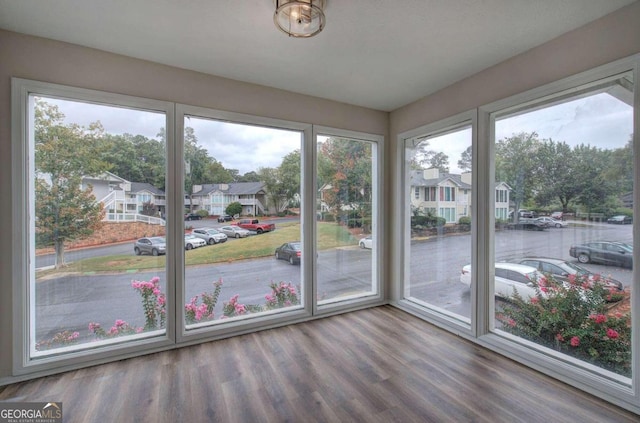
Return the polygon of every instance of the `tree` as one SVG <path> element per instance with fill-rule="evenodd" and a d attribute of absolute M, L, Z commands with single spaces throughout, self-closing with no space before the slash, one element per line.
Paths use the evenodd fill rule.
<path fill-rule="evenodd" d="M 466 150 L 461 153 L 461 156 L 457 163 L 459 169 L 463 171 L 471 171 L 472 169 L 472 146 L 469 146 Z"/>
<path fill-rule="evenodd" d="M 580 165 L 576 162 L 574 153 L 569 145 L 563 142 L 555 142 L 551 140 L 544 140 L 539 146 L 535 159 L 538 164 L 535 174 L 537 185 L 535 199 L 537 203 L 543 206 L 549 205 L 553 200 L 558 200 L 562 207 L 562 211 L 566 212 L 569 208 L 570 202 L 577 198 L 583 188 L 581 183 L 583 172 Z"/>
<path fill-rule="evenodd" d="M 240 215 L 242 212 L 242 205 L 238 202 L 232 202 L 226 207 L 225 212 L 227 214 L 233 216 Z"/>
<path fill-rule="evenodd" d="M 514 201 L 516 210 L 520 209 L 524 203 L 531 199 L 536 183 L 534 176 L 538 164 L 537 155 L 537 151 L 540 145 L 537 133 L 533 132 L 531 133 L 525 133 L 513 134 L 511 137 L 500 140 L 496 143 L 495 154 L 496 180 L 505 182 L 512 188 L 511 197 Z M 514 219 L 517 219 L 519 213 L 514 213 Z"/>
<path fill-rule="evenodd" d="M 35 157 L 36 235 L 39 245 L 53 245 L 56 253 L 56 268 L 64 266 L 64 242 L 88 237 L 101 226 L 104 213 L 102 204 L 97 202 L 90 185 L 82 189 L 82 177 L 88 175 L 97 176 L 109 169 L 109 164 L 101 159 L 103 150 L 102 136 L 104 131 L 99 122 L 93 123 L 87 128 L 74 124 L 63 124 L 64 116 L 57 107 L 37 98 L 35 105 Z"/>
<path fill-rule="evenodd" d="M 442 152 L 435 152 L 426 160 L 426 164 L 428 168 L 433 168 L 438 169 L 442 173 L 449 173 L 449 160 L 447 155 Z"/>
<path fill-rule="evenodd" d="M 338 138 L 330 138 L 318 146 L 318 178 L 319 188 L 322 192 L 323 200 L 334 215 L 338 220 L 343 210 L 347 210 L 363 217 L 370 216 L 372 193 L 372 146 L 369 142 Z"/>

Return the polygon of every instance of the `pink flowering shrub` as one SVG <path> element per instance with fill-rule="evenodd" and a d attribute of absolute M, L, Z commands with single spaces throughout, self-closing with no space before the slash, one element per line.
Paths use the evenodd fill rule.
<path fill-rule="evenodd" d="M 240 294 L 236 294 L 230 298 L 228 302 L 223 302 L 223 314 L 222 318 L 227 318 L 245 315 L 254 312 L 258 312 L 262 311 L 262 306 L 258 305 L 247 305 L 243 304 L 238 301 L 239 295 Z"/>
<path fill-rule="evenodd" d="M 502 311 L 496 314 L 496 318 L 502 325 L 503 330 L 536 343 L 562 352 L 584 361 L 625 376 L 631 376 L 631 327 L 630 314 L 611 316 L 607 315 L 611 292 L 602 284 L 592 284 L 585 286 L 583 282 L 572 280 L 568 285 L 554 284 L 545 294 L 540 290 L 534 298 L 525 299 L 516 294 L 502 307 Z"/>
<path fill-rule="evenodd" d="M 217 303 L 223 283 L 223 279 L 220 279 L 214 283 L 214 293 L 209 293 L 205 292 L 201 294 L 202 303 L 198 304 L 199 296 L 193 297 L 189 303 L 185 304 L 185 319 L 187 324 L 191 324 L 203 321 L 214 320 L 214 309 Z"/>
<path fill-rule="evenodd" d="M 140 327 L 135 327 L 130 325 L 126 322 L 122 320 L 117 319 L 112 327 L 107 331 L 98 323 L 92 322 L 88 324 L 89 332 L 94 334 L 97 338 L 101 339 L 108 338 L 113 338 L 119 336 L 130 335 L 139 333 L 143 332 L 144 329 Z"/>
<path fill-rule="evenodd" d="M 64 346 L 76 344 L 78 341 L 79 336 L 79 332 L 76 331 L 72 332 L 68 330 L 56 333 L 53 338 L 46 340 L 41 341 L 36 344 L 35 348 L 39 351 L 46 350 L 54 348 L 59 348 Z"/>
<path fill-rule="evenodd" d="M 155 276 L 149 282 L 132 280 L 132 288 L 140 293 L 142 299 L 142 303 L 145 320 L 144 330 L 154 330 L 160 328 L 164 328 L 166 317 L 166 298 L 165 294 L 161 292 L 159 285 L 159 277 Z"/>
<path fill-rule="evenodd" d="M 276 309 L 286 307 L 293 305 L 298 305 L 300 302 L 296 288 L 291 283 L 279 282 L 281 283 L 272 282 L 270 285 L 271 290 L 270 294 L 265 295 L 266 302 L 265 307 L 268 310 Z"/>

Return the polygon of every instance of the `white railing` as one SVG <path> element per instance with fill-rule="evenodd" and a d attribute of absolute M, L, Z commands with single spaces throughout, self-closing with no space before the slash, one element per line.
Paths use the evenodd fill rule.
<path fill-rule="evenodd" d="M 158 225 L 165 226 L 166 224 L 165 220 L 157 217 L 143 215 L 135 213 L 118 213 L 112 212 L 110 213 L 106 213 L 105 217 L 102 221 L 115 222 L 141 222 L 154 225 Z"/>

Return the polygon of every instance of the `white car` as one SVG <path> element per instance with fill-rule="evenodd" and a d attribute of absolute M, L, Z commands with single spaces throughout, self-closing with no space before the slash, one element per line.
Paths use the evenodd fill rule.
<path fill-rule="evenodd" d="M 231 226 L 225 226 L 218 228 L 219 231 L 223 233 L 228 237 L 237 238 L 241 238 L 249 236 L 251 233 L 249 230 L 235 226 L 229 225 Z"/>
<path fill-rule="evenodd" d="M 539 222 L 540 222 L 545 225 L 545 226 L 550 227 L 562 228 L 567 226 L 566 222 L 549 217 L 541 217 L 534 219 Z"/>
<path fill-rule="evenodd" d="M 224 234 L 213 228 L 199 228 L 192 231 L 192 235 L 193 235 L 206 241 L 210 245 L 215 244 L 222 243 L 227 241 L 227 235 Z"/>
<path fill-rule="evenodd" d="M 368 236 L 364 238 L 362 238 L 359 242 L 359 247 L 363 249 L 372 249 L 373 245 L 373 243 L 372 236 Z"/>
<path fill-rule="evenodd" d="M 201 247 L 207 245 L 206 241 L 203 239 L 194 236 L 190 234 L 185 234 L 185 249 L 188 250 Z"/>
<path fill-rule="evenodd" d="M 512 297 L 516 290 L 521 297 L 525 299 L 536 296 L 536 286 L 545 285 L 547 280 L 545 276 L 534 267 L 519 264 L 499 262 L 495 264 L 495 283 L 494 287 L 495 295 L 500 297 L 507 298 Z M 465 265 L 462 269 L 460 277 L 460 282 L 470 287 L 471 281 L 471 265 Z"/>

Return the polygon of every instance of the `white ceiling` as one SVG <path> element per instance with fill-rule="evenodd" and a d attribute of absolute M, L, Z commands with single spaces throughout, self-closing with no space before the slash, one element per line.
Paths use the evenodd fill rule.
<path fill-rule="evenodd" d="M 386 111 L 391 111 L 631 3 L 636 0 L 329 0 L 326 11 L 327 23 L 324 31 L 310 39 L 289 38 L 275 27 L 273 22 L 274 0 L 0 0 L 0 28 L 59 40 L 201 72 Z"/>

